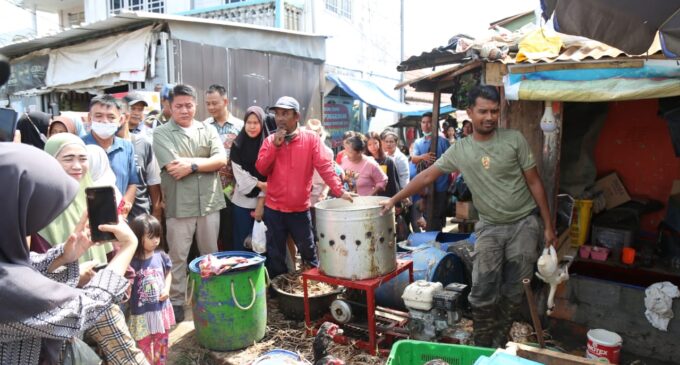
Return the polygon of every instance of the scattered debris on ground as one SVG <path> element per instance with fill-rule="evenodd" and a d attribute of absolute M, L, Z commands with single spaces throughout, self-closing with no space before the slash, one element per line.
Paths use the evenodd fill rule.
<path fill-rule="evenodd" d="M 171 344 L 168 365 L 244 365 L 256 359 L 267 351 L 275 349 L 283 349 L 296 352 L 309 361 L 313 361 L 312 348 L 313 336 L 306 336 L 304 322 L 291 321 L 284 318 L 278 310 L 278 304 L 276 299 L 268 299 L 268 319 L 267 330 L 264 338 L 246 349 L 229 352 L 215 352 L 202 348 L 195 340 L 193 325 L 190 317 L 174 329 L 171 334 Z M 387 359 L 369 355 L 358 348 L 332 343 L 328 350 L 329 354 L 344 360 L 349 364 L 364 365 L 383 365 Z M 183 334 L 174 333 L 179 331 L 183 332 Z"/>

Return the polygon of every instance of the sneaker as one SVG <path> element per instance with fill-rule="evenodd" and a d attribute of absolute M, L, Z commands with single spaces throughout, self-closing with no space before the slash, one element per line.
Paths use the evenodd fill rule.
<path fill-rule="evenodd" d="M 172 306 L 175 318 L 176 323 L 180 323 L 180 322 L 184 321 L 184 307 L 181 305 L 174 305 Z"/>

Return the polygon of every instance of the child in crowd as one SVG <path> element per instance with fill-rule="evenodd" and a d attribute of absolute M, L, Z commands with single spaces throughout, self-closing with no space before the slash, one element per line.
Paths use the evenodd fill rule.
<path fill-rule="evenodd" d="M 169 297 L 171 278 L 171 261 L 168 255 L 158 248 L 161 235 L 161 224 L 154 216 L 143 214 L 134 219 L 130 225 L 139 242 L 135 256 L 130 264 L 135 271 L 135 276 L 129 307 L 130 313 L 128 324 L 130 331 L 138 346 L 144 353 L 150 364 L 155 365 L 166 363 L 168 351 L 168 335 L 170 327 L 176 323 Z"/>

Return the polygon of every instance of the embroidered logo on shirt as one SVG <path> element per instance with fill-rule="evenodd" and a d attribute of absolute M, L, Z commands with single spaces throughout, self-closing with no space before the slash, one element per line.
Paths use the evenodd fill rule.
<path fill-rule="evenodd" d="M 486 169 L 488 170 L 490 167 L 490 157 L 488 156 L 483 156 L 481 159 L 482 166 Z"/>

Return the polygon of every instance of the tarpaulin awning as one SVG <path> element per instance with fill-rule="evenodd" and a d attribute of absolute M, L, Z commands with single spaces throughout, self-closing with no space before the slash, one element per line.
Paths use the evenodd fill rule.
<path fill-rule="evenodd" d="M 350 77 L 331 74 L 327 74 L 327 79 L 333 82 L 339 87 L 353 97 L 362 101 L 367 104 L 379 109 L 398 113 L 410 116 L 420 115 L 428 111 L 432 111 L 432 107 L 420 105 L 413 105 L 402 103 L 390 95 L 377 85 L 369 80 L 358 79 Z M 440 114 L 449 113 L 456 110 L 450 105 L 443 105 L 440 109 Z"/>
<path fill-rule="evenodd" d="M 49 63 L 46 75 L 46 85 L 53 88 L 80 89 L 110 86 L 120 81 L 144 81 L 146 66 L 148 62 L 152 36 L 152 27 L 150 26 L 135 31 L 85 42 L 71 46 L 63 47 L 50 51 Z"/>
<path fill-rule="evenodd" d="M 663 51 L 667 58 L 677 58 L 680 54 L 680 0 L 541 0 L 544 19 L 552 17 L 555 30 L 564 33 L 583 36 L 603 42 L 631 54 L 639 55 L 645 53 L 658 32 L 660 38 Z"/>
<path fill-rule="evenodd" d="M 509 100 L 554 100 L 576 102 L 591 102 L 659 98 L 680 95 L 680 70 L 674 60 L 640 60 L 642 67 L 608 68 L 551 70 L 532 72 L 513 73 L 513 66 L 508 67 L 509 73 L 504 79 L 505 97 Z"/>

